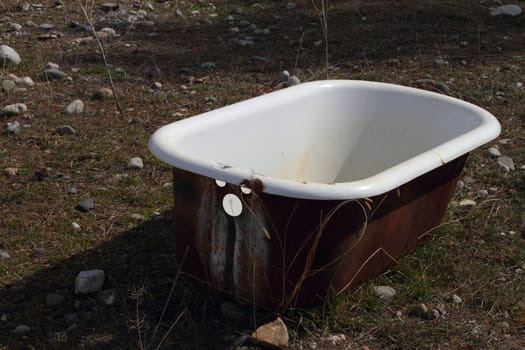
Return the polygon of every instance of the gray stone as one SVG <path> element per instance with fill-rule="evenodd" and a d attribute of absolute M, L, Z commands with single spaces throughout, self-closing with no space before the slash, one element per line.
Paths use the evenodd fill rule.
<path fill-rule="evenodd" d="M 64 135 L 71 135 L 75 134 L 75 129 L 68 125 L 64 125 L 56 128 L 55 132 L 59 135 L 63 136 Z"/>
<path fill-rule="evenodd" d="M 500 156 L 502 157 L 498 157 L 497 160 L 498 164 L 507 171 L 513 171 L 515 170 L 515 166 L 513 161 L 510 157 L 504 156 Z"/>
<path fill-rule="evenodd" d="M 147 10 L 152 11 L 154 10 L 154 8 L 152 4 L 150 2 L 146 1 L 147 2 L 144 2 L 140 8 L 143 10 Z"/>
<path fill-rule="evenodd" d="M 286 70 L 285 70 L 280 73 L 280 79 L 282 82 L 286 82 L 288 81 L 290 77 L 290 73 Z"/>
<path fill-rule="evenodd" d="M 17 85 L 28 86 L 30 87 L 35 85 L 34 81 L 29 77 L 27 75 L 26 77 L 22 77 L 18 79 L 17 78 L 15 82 Z"/>
<path fill-rule="evenodd" d="M 75 283 L 75 293 L 80 294 L 87 294 L 97 292 L 101 290 L 103 286 L 105 278 L 105 274 L 103 270 L 96 269 L 94 270 L 82 271 L 77 275 Z"/>
<path fill-rule="evenodd" d="M 23 325 L 18 325 L 13 331 L 13 333 L 18 334 L 25 334 L 31 331 L 31 328 L 29 326 Z"/>
<path fill-rule="evenodd" d="M 16 32 L 21 30 L 23 26 L 17 23 L 9 23 L 8 27 L 6 29 L 7 32 Z"/>
<path fill-rule="evenodd" d="M 396 290 L 393 288 L 389 286 L 374 286 L 373 289 L 374 294 L 380 298 L 384 300 L 386 300 L 390 299 L 396 295 Z"/>
<path fill-rule="evenodd" d="M 200 67 L 203 68 L 208 69 L 212 69 L 216 67 L 215 63 L 213 62 L 208 61 L 203 63 L 202 63 Z"/>
<path fill-rule="evenodd" d="M 38 29 L 45 30 L 50 30 L 55 28 L 55 24 L 45 23 L 40 25 L 39 24 Z"/>
<path fill-rule="evenodd" d="M 101 302 L 106 306 L 113 306 L 116 300 L 115 290 L 111 289 L 107 289 L 99 292 L 97 296 L 100 302 Z"/>
<path fill-rule="evenodd" d="M 479 190 L 477 194 L 477 197 L 481 199 L 485 199 L 489 196 L 489 192 L 487 190 L 483 189 L 481 190 Z"/>
<path fill-rule="evenodd" d="M 521 14 L 522 10 L 520 6 L 513 4 L 506 4 L 508 5 L 503 5 L 498 7 L 492 8 L 491 7 L 490 14 L 492 16 L 504 15 L 513 16 L 517 16 Z"/>
<path fill-rule="evenodd" d="M 491 157 L 500 157 L 501 155 L 501 153 L 498 148 L 494 147 L 490 147 L 489 149 L 488 147 L 488 152 Z"/>
<path fill-rule="evenodd" d="M 459 204 L 460 207 L 472 207 L 476 205 L 477 204 L 474 200 L 468 199 L 464 199 L 460 201 Z"/>
<path fill-rule="evenodd" d="M 133 170 L 138 170 L 143 169 L 144 166 L 143 161 L 140 157 L 134 157 L 130 159 L 129 160 L 127 166 L 128 169 Z"/>
<path fill-rule="evenodd" d="M 10 254 L 7 252 L 3 250 L 0 250 L 0 258 L 4 258 L 5 259 L 10 258 Z"/>
<path fill-rule="evenodd" d="M 78 193 L 78 191 L 75 187 L 71 187 L 67 189 L 66 192 L 66 193 L 70 195 L 74 195 Z"/>
<path fill-rule="evenodd" d="M 19 134 L 21 129 L 21 125 L 18 121 L 14 121 L 7 124 L 6 129 L 5 129 L 8 134 Z"/>
<path fill-rule="evenodd" d="M 288 10 L 292 10 L 296 8 L 297 6 L 295 2 L 287 2 L 286 9 Z"/>
<path fill-rule="evenodd" d="M 288 78 L 287 86 L 289 86 L 289 87 L 297 85 L 301 83 L 300 79 L 297 76 L 293 75 L 294 76 L 290 76 L 289 80 Z"/>
<path fill-rule="evenodd" d="M 63 79 L 66 75 L 66 73 L 60 70 L 56 69 L 45 69 L 39 76 L 41 80 L 47 81 L 48 80 L 58 80 Z"/>
<path fill-rule="evenodd" d="M 10 92 L 14 90 L 16 86 L 16 85 L 15 81 L 6 79 L 5 79 L 0 82 L 0 89 L 4 92 Z"/>
<path fill-rule="evenodd" d="M 50 307 L 55 307 L 60 305 L 65 301 L 65 297 L 63 295 L 54 293 L 48 293 L 46 296 L 46 305 Z"/>
<path fill-rule="evenodd" d="M 83 37 L 74 39 L 70 42 L 74 45 L 86 45 L 92 42 L 94 42 L 94 38 L 90 36 L 88 37 Z"/>
<path fill-rule="evenodd" d="M 159 82 L 154 82 L 152 87 L 155 89 L 161 90 L 160 89 L 162 88 L 162 84 Z"/>
<path fill-rule="evenodd" d="M 69 105 L 65 107 L 64 112 L 68 114 L 75 114 L 82 113 L 84 109 L 84 104 L 81 100 L 77 99 L 73 101 L 69 104 Z"/>
<path fill-rule="evenodd" d="M 18 53 L 12 48 L 6 45 L 0 45 L 0 59 L 2 64 L 8 61 L 16 65 L 18 65 L 21 63 L 21 59 Z"/>
<path fill-rule="evenodd" d="M 81 201 L 76 205 L 76 209 L 82 212 L 87 212 L 93 210 L 95 206 L 94 203 L 93 199 L 89 198 L 90 199 L 85 199 Z"/>
<path fill-rule="evenodd" d="M 507 138 L 503 138 L 505 139 L 501 139 L 497 142 L 500 144 L 504 145 L 509 144 L 511 143 L 511 139 Z"/>
<path fill-rule="evenodd" d="M 139 221 L 145 221 L 146 217 L 143 215 L 137 213 L 133 213 L 128 216 L 132 219 Z"/>
<path fill-rule="evenodd" d="M 463 301 L 461 297 L 455 294 L 454 293 L 451 297 L 451 302 L 454 304 L 459 304 L 463 302 L 461 301 Z"/>
<path fill-rule="evenodd" d="M 57 70 L 61 67 L 56 63 L 52 62 L 47 62 L 45 66 L 45 69 L 53 69 Z"/>
<path fill-rule="evenodd" d="M 15 115 L 23 113 L 27 111 L 27 107 L 25 104 L 21 103 L 17 103 L 9 105 L 8 105 L 3 108 L 0 112 L 0 116 L 11 115 Z"/>
<path fill-rule="evenodd" d="M 447 60 L 439 58 L 438 58 L 434 60 L 434 63 L 437 65 L 447 65 L 450 63 Z"/>
<path fill-rule="evenodd" d="M 445 83 L 440 81 L 441 82 L 436 82 L 435 87 L 439 90 L 443 92 L 448 92 L 450 91 L 450 87 Z"/>
<path fill-rule="evenodd" d="M 108 12 L 109 11 L 114 11 L 118 10 L 120 6 L 119 5 L 118 3 L 109 2 L 105 2 L 100 5 L 100 8 L 104 11 Z"/>

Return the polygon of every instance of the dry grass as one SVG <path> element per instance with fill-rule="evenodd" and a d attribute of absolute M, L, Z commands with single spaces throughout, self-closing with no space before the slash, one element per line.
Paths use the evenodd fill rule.
<path fill-rule="evenodd" d="M 311 0 L 297 1 L 297 8 L 288 12 L 282 2 L 215 1 L 216 10 L 201 1 L 153 3 L 154 28 L 135 27 L 118 40 L 104 42 L 107 60 L 122 109 L 119 114 L 113 100 L 91 100 L 93 91 L 108 84 L 98 45 L 71 46 L 71 39 L 87 35 L 67 28 L 70 21 L 85 22 L 81 10 L 73 2 L 57 10 L 52 0 L 45 0 L 41 16 L 15 10 L 21 1 L 0 4 L 0 16 L 16 22 L 54 23 L 63 36 L 56 40 L 40 41 L 35 38 L 43 32 L 35 27 L 23 27 L 27 35 L 6 37 L 1 41 L 17 49 L 24 61 L 19 67 L 3 66 L 0 73 L 32 76 L 35 81 L 47 61 L 57 62 L 73 80 L 42 82 L 22 93 L 0 93 L 0 106 L 23 101 L 30 111 L 22 117 L 0 117 L 2 125 L 16 119 L 29 126 L 16 135 L 0 134 L 0 168 L 15 167 L 21 169 L 15 178 L 0 174 L 0 248 L 12 256 L 0 261 L 0 315 L 8 314 L 8 322 L 0 322 L 0 348 L 90 349 L 155 347 L 161 344 L 166 348 L 226 348 L 231 342 L 230 336 L 241 327 L 224 320 L 220 312 L 220 295 L 177 275 L 170 216 L 171 190 L 163 185 L 171 180 L 171 170 L 150 155 L 145 144 L 154 130 L 166 123 L 277 89 L 280 70 L 296 68 L 304 81 L 325 77 L 330 63 L 330 78 L 375 80 L 416 86 L 416 80 L 426 78 L 447 83 L 451 90 L 447 93 L 485 107 L 498 117 L 503 127 L 501 138 L 510 138 L 512 143 L 500 146 L 504 154 L 513 158 L 518 167 L 525 164 L 525 89 L 515 86 L 525 80 L 523 37 L 524 16 L 493 18 L 479 1 L 401 1 L 321 2 L 328 5 L 323 28 Z M 456 199 L 475 197 L 480 189 L 496 188 L 469 213 L 451 207 L 446 220 L 454 223 L 438 230 L 428 242 L 383 275 L 313 310 L 291 310 L 285 319 L 291 328 L 293 350 L 317 341 L 319 348 L 357 349 L 364 344 L 376 349 L 500 348 L 515 349 L 525 346 L 525 274 L 518 272 L 525 269 L 525 185 L 521 170 L 508 173 L 498 167 L 483 147 L 472 153 L 464 173 L 476 181 L 457 191 Z M 94 298 L 71 294 L 78 270 L 103 268 L 117 296 L 116 305 L 108 309 Z M 254 46 L 238 47 L 224 19 L 238 5 L 244 12 L 233 17 L 256 23 L 259 28 L 271 27 L 271 34 L 257 39 Z M 425 320 L 406 315 L 408 305 L 422 302 L 432 307 L 444 303 L 448 313 L 437 320 Z M 371 292 L 370 285 L 389 284 L 399 293 L 390 303 L 378 300 Z M 87 104 L 84 114 L 67 116 L 61 112 L 69 101 L 79 98 Z M 67 301 L 56 309 L 45 306 L 45 294 L 54 291 L 67 295 Z M 344 332 L 349 340 L 336 346 L 320 341 L 322 334 Z M 95 210 L 82 214 L 73 209 L 78 200 L 89 197 L 95 199 Z M 127 159 L 141 155 L 146 167 L 140 171 L 127 171 Z M 55 135 L 57 125 L 69 124 L 78 131 L 73 136 Z M 27 338 L 11 333 L 19 323 L 33 327 Z M 79 315 L 75 330 L 61 316 L 73 312 Z M 50 167 L 49 176 L 38 182 L 34 171 Z M 464 302 L 454 306 L 446 298 L 452 294 L 460 295 Z M 210 71 L 199 66 L 204 61 L 214 61 L 217 67 Z M 146 215 L 145 223 L 129 218 L 132 212 Z M 253 62 L 252 56 L 268 56 L 270 63 Z M 154 80 L 163 83 L 161 91 L 149 91 Z M 74 185 L 79 191 L 77 195 L 67 195 L 65 190 Z M 220 15 L 209 24 L 205 22 L 210 12 Z M 447 59 L 449 65 L 435 65 L 437 57 Z M 153 78 L 147 74 L 155 66 L 161 74 Z M 316 47 L 312 42 L 322 39 L 329 47 Z M 206 103 L 205 96 L 216 96 L 218 102 Z M 80 223 L 81 231 L 71 229 L 72 221 Z M 186 18 L 174 15 L 175 4 Z M 120 1 L 125 8 L 132 8 L 132 1 Z M 96 21 L 101 13 L 95 12 L 95 27 L 106 25 Z M 158 325 L 154 343 L 147 343 Z M 435 85 L 417 86 L 438 91 Z M 140 118 L 140 123 L 129 123 L 129 118 Z M 133 297 L 140 288 L 143 293 L 140 299 Z M 148 37 L 147 32 L 158 32 L 158 37 Z M 263 321 L 268 314 L 257 314 Z"/>

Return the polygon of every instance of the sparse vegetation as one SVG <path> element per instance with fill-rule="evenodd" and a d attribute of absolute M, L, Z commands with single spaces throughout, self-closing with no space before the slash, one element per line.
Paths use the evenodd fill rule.
<path fill-rule="evenodd" d="M 229 319 L 220 311 L 224 297 L 180 273 L 173 253 L 175 242 L 170 209 L 173 198 L 170 168 L 150 155 L 146 144 L 153 131 L 167 123 L 281 88 L 278 73 L 285 69 L 306 81 L 326 78 L 379 80 L 443 92 L 446 84 L 446 93 L 480 105 L 497 116 L 502 125 L 500 151 L 514 160 L 517 170 L 506 172 L 487 153 L 488 145 L 472 152 L 464 172 L 464 187 L 458 187 L 454 201 L 474 197 L 478 204 L 469 210 L 452 204 L 442 226 L 421 246 L 382 275 L 313 309 L 291 309 L 281 316 L 291 330 L 291 349 L 307 349 L 315 342 L 317 349 L 359 349 L 365 345 L 373 349 L 521 349 L 525 348 L 525 179 L 522 167 L 525 163 L 525 87 L 523 33 L 525 15 L 490 17 L 488 7 L 477 1 L 348 1 L 300 0 L 288 11 L 283 1 L 199 1 L 195 0 L 155 2 L 146 19 L 154 21 L 154 25 L 135 23 L 131 29 L 116 26 L 113 20 L 99 20 L 109 14 L 94 6 L 93 23 L 97 30 L 112 25 L 122 37 L 102 39 L 122 112 L 118 111 L 113 99 L 90 99 L 98 88 L 109 85 L 97 42 L 74 46 L 70 41 L 90 34 L 69 27 L 71 22 L 86 23 L 75 1 L 57 8 L 55 0 L 41 0 L 42 9 L 21 10 L 22 0 L 0 3 L 0 43 L 15 47 L 23 59 L 19 66 L 0 65 L 0 75 L 32 76 L 37 85 L 18 92 L 0 93 L 0 107 L 19 102 L 27 104 L 28 112 L 18 116 L 0 116 L 0 249 L 11 256 L 0 260 L 0 318 L 0 349 L 186 349 L 235 348 L 240 333 L 253 331 L 252 312 L 245 323 Z M 106 307 L 94 296 L 73 294 L 75 278 L 79 271 L 97 268 L 106 271 L 106 287 L 115 290 L 116 304 Z M 243 33 L 254 38 L 254 45 L 240 46 L 229 27 L 240 26 L 241 19 L 270 30 L 270 34 Z M 71 79 L 43 82 L 37 78 L 48 60 L 59 64 Z M 438 319 L 427 319 L 410 315 L 410 306 L 420 304 L 446 310 Z M 374 285 L 390 285 L 398 292 L 391 300 L 381 300 L 371 291 Z M 63 114 L 64 107 L 77 97 L 87 103 L 83 114 Z M 79 199 L 94 198 L 95 208 L 84 214 L 74 209 Z M 46 306 L 46 294 L 53 292 L 67 296 L 64 303 L 55 307 Z M 139 155 L 144 161 L 144 170 L 126 170 L 127 159 Z M 11 21 L 23 24 L 30 19 L 37 26 L 23 26 L 20 36 L 5 30 Z M 17 120 L 24 126 L 19 134 L 4 134 L 4 124 Z M 257 325 L 276 316 L 266 309 L 253 311 Z M 68 123 L 77 131 L 74 135 L 56 135 L 55 128 Z M 332 345 L 326 335 L 344 333 L 346 341 Z M 139 2 L 119 1 L 121 8 L 137 11 Z M 28 325 L 32 331 L 23 335 L 12 332 L 19 325 Z M 49 32 L 36 27 L 48 21 L 57 26 Z M 37 40 L 38 35 L 57 32 L 57 39 Z M 2 172 L 9 167 L 19 169 L 13 177 Z M 215 62 L 215 69 L 200 67 L 203 62 Z M 155 80 L 162 83 L 161 90 L 151 87 Z M 78 190 L 77 195 L 65 192 L 71 186 Z M 134 213 L 142 214 L 147 220 L 141 222 Z M 455 293 L 463 302 L 450 301 Z M 448 63 L 436 64 L 437 57 Z M 269 60 L 253 60 L 258 55 Z M 71 228 L 74 221 L 81 229 Z"/>

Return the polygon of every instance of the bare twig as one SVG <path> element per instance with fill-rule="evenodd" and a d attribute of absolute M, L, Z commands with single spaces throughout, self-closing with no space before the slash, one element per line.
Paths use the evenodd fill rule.
<path fill-rule="evenodd" d="M 104 47 L 101 41 L 96 32 L 93 22 L 92 16 L 88 15 L 87 9 L 87 0 L 85 5 L 82 5 L 81 0 L 78 0 L 79 5 L 84 16 L 90 28 L 90 30 L 99 48 L 106 72 L 108 79 L 110 85 L 113 92 L 113 97 L 117 108 L 120 113 L 123 111 L 119 102 L 116 89 L 108 65 Z M 91 5 L 91 9 L 90 13 L 92 14 L 93 5 Z"/>

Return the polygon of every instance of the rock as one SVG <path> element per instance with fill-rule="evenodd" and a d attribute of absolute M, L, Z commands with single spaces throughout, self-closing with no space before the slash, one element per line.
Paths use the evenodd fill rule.
<path fill-rule="evenodd" d="M 105 27 L 100 30 L 101 33 L 105 33 L 110 37 L 114 37 L 118 36 L 117 31 L 116 33 L 115 29 L 109 27 Z"/>
<path fill-rule="evenodd" d="M 489 192 L 487 190 L 483 189 L 481 190 L 479 190 L 477 194 L 477 197 L 481 199 L 485 199 L 488 198 L 489 194 Z"/>
<path fill-rule="evenodd" d="M 33 253 L 34 255 L 38 255 L 43 256 L 47 254 L 47 250 L 44 248 L 38 248 L 38 247 L 33 249 Z"/>
<path fill-rule="evenodd" d="M 18 168 L 10 167 L 6 168 L 5 167 L 4 171 L 3 171 L 6 176 L 10 176 L 13 177 L 17 175 L 19 170 Z"/>
<path fill-rule="evenodd" d="M 17 103 L 9 105 L 8 105 L 3 108 L 0 112 L 0 116 L 2 116 L 15 115 L 23 113 L 27 111 L 27 107 L 25 104 L 21 103 Z"/>
<path fill-rule="evenodd" d="M 2 315 L 1 313 L 0 320 L 0 321 L 5 322 L 9 321 L 8 320 L 8 315 L 4 313 Z"/>
<path fill-rule="evenodd" d="M 93 94 L 92 98 L 95 99 L 104 99 L 113 97 L 113 92 L 110 88 L 102 87 L 101 87 Z"/>
<path fill-rule="evenodd" d="M 507 171 L 514 171 L 515 169 L 514 163 L 512 159 L 510 157 L 504 156 L 500 156 L 502 157 L 498 157 L 497 160 L 498 164 Z"/>
<path fill-rule="evenodd" d="M 203 63 L 202 63 L 200 67 L 203 68 L 208 69 L 212 69 L 216 67 L 216 64 L 213 62 L 208 61 Z"/>
<path fill-rule="evenodd" d="M 77 230 L 79 230 L 81 227 L 78 223 L 74 222 L 73 221 L 71 225 L 72 229 Z"/>
<path fill-rule="evenodd" d="M 47 40 L 56 39 L 59 37 L 55 34 L 40 34 L 42 35 L 38 35 L 37 39 L 40 40 Z"/>
<path fill-rule="evenodd" d="M 287 82 L 289 80 L 290 76 L 289 72 L 286 70 L 285 70 L 280 73 L 280 80 L 283 82 Z"/>
<path fill-rule="evenodd" d="M 396 295 L 396 290 L 393 288 L 389 286 L 374 286 L 373 289 L 374 294 L 380 298 L 381 299 L 386 300 L 390 299 Z"/>
<path fill-rule="evenodd" d="M 18 134 L 20 133 L 21 125 L 18 121 L 14 121 L 14 122 L 7 123 L 6 129 L 5 129 L 8 134 Z"/>
<path fill-rule="evenodd" d="M 103 303 L 106 306 L 113 306 L 116 300 L 116 296 L 115 293 L 113 289 L 108 289 L 106 290 L 100 291 L 97 296 L 99 301 Z"/>
<path fill-rule="evenodd" d="M 297 85 L 301 83 L 300 79 L 297 76 L 293 75 L 292 77 L 291 75 L 287 82 L 287 86 L 289 86 L 289 87 Z"/>
<path fill-rule="evenodd" d="M 6 29 L 7 32 L 16 32 L 21 30 L 23 26 L 17 23 L 9 23 L 8 27 Z"/>
<path fill-rule="evenodd" d="M 128 169 L 133 170 L 138 170 L 143 169 L 144 166 L 143 161 L 140 157 L 134 157 L 130 159 L 129 160 L 127 166 Z"/>
<path fill-rule="evenodd" d="M 76 209 L 82 212 L 87 212 L 93 210 L 95 206 L 94 203 L 93 199 L 89 198 L 90 199 L 85 199 L 81 201 L 76 205 Z"/>
<path fill-rule="evenodd" d="M 137 213 L 133 213 L 128 216 L 132 219 L 139 221 L 145 221 L 146 217 L 143 215 Z"/>
<path fill-rule="evenodd" d="M 490 147 L 489 149 L 488 147 L 488 152 L 491 157 L 500 157 L 501 155 L 501 154 L 498 148 L 494 147 Z"/>
<path fill-rule="evenodd" d="M 508 329 L 510 328 L 510 324 L 508 322 L 504 321 L 500 322 L 498 322 L 494 325 L 498 328 L 504 329 Z"/>
<path fill-rule="evenodd" d="M 45 69 L 39 76 L 41 80 L 47 81 L 48 80 L 58 80 L 63 79 L 66 75 L 67 74 L 58 69 Z"/>
<path fill-rule="evenodd" d="M 328 342 L 332 345 L 335 346 L 343 344 L 346 342 L 346 336 L 343 334 L 336 334 L 334 335 L 326 336 L 324 340 Z"/>
<path fill-rule="evenodd" d="M 447 60 L 439 58 L 438 58 L 434 60 L 434 63 L 437 65 L 447 65 L 450 63 Z"/>
<path fill-rule="evenodd" d="M 75 129 L 68 125 L 64 125 L 56 128 L 55 132 L 59 135 L 63 136 L 64 135 L 71 135 L 75 134 Z"/>
<path fill-rule="evenodd" d="M 159 82 L 154 82 L 152 87 L 155 89 L 161 90 L 160 89 L 162 88 L 162 84 Z"/>
<path fill-rule="evenodd" d="M 460 207 L 472 207 L 476 205 L 477 204 L 474 200 L 468 199 L 464 199 L 460 201 L 459 204 Z"/>
<path fill-rule="evenodd" d="M 462 303 L 462 298 L 459 296 L 455 294 L 453 294 L 450 299 L 453 304 L 458 304 Z"/>
<path fill-rule="evenodd" d="M 31 328 L 29 326 L 23 325 L 18 325 L 13 331 L 13 333 L 18 334 L 25 334 L 31 331 Z"/>
<path fill-rule="evenodd" d="M 149 2 L 148 1 L 144 2 L 141 6 L 140 9 L 144 10 L 153 11 L 154 9 L 153 5 Z"/>
<path fill-rule="evenodd" d="M 17 78 L 15 82 L 17 85 L 28 86 L 30 87 L 35 85 L 34 81 L 29 77 L 27 76 L 25 77 Z"/>
<path fill-rule="evenodd" d="M 45 30 L 50 30 L 55 28 L 55 24 L 45 23 L 40 25 L 39 24 L 38 29 Z"/>
<path fill-rule="evenodd" d="M 6 45 L 0 45 L 0 61 L 2 61 L 2 64 L 7 61 L 8 61 L 16 65 L 18 65 L 21 63 L 21 59 L 18 53 L 12 48 Z"/>
<path fill-rule="evenodd" d="M 237 41 L 237 42 L 241 47 L 250 46 L 254 44 L 254 42 L 253 40 L 245 39 L 240 39 L 238 40 Z"/>
<path fill-rule="evenodd" d="M 92 42 L 94 42 L 94 38 L 90 36 L 86 37 L 84 37 L 73 39 L 71 42 L 71 44 L 76 45 L 86 45 Z"/>
<path fill-rule="evenodd" d="M 251 340 L 258 344 L 265 346 L 271 346 L 279 348 L 287 347 L 289 342 L 289 338 L 288 331 L 286 326 L 280 317 L 279 317 L 274 321 L 266 324 L 259 327 L 253 332 L 251 336 Z"/>
<path fill-rule="evenodd" d="M 0 250 L 0 258 L 2 258 L 6 259 L 10 258 L 10 254 L 7 252 L 3 250 Z"/>
<path fill-rule="evenodd" d="M 75 283 L 75 293 L 80 294 L 87 294 L 97 292 L 101 290 L 103 286 L 105 278 L 105 274 L 103 270 L 96 269 L 94 270 L 82 271 L 77 275 Z"/>
<path fill-rule="evenodd" d="M 106 12 L 112 11 L 116 11 L 120 8 L 118 3 L 109 2 L 105 2 L 100 5 L 100 9 Z"/>
<path fill-rule="evenodd" d="M 47 62 L 44 69 L 52 69 L 57 70 L 61 67 L 59 65 L 53 62 Z"/>
<path fill-rule="evenodd" d="M 65 107 L 64 112 L 68 114 L 75 114 L 82 113 L 84 109 L 84 104 L 81 100 L 77 99 L 73 101 L 69 104 L 69 105 Z"/>
<path fill-rule="evenodd" d="M 428 312 L 429 312 L 428 308 L 425 304 L 421 303 L 422 304 L 412 305 L 408 306 L 408 314 L 414 316 L 421 318 L 427 318 L 428 316 Z"/>
<path fill-rule="evenodd" d="M 506 4 L 508 5 L 503 5 L 498 7 L 492 8 L 491 7 L 490 14 L 492 16 L 505 15 L 512 16 L 516 16 L 521 14 L 522 10 L 520 6 L 513 4 Z"/>
<path fill-rule="evenodd" d="M 0 82 L 0 90 L 4 92 L 10 92 L 14 90 L 16 86 L 16 85 L 15 81 L 5 79 Z"/>
<path fill-rule="evenodd" d="M 67 189 L 66 192 L 66 193 L 70 195 L 74 195 L 78 193 L 78 191 L 75 187 L 71 187 Z"/>
<path fill-rule="evenodd" d="M 50 307 L 55 307 L 60 305 L 65 301 L 65 297 L 63 295 L 54 293 L 48 293 L 46 296 L 46 305 Z"/>
<path fill-rule="evenodd" d="M 440 81 L 441 82 L 436 82 L 435 87 L 439 90 L 443 92 L 448 92 L 450 91 L 450 87 L 445 83 Z"/>
<path fill-rule="evenodd" d="M 436 319 L 440 317 L 441 315 L 439 311 L 439 310 L 434 308 L 429 311 L 427 315 L 429 319 Z"/>
<path fill-rule="evenodd" d="M 297 7 L 296 3 L 292 2 L 288 2 L 286 6 L 286 10 L 292 10 L 296 8 Z"/>

